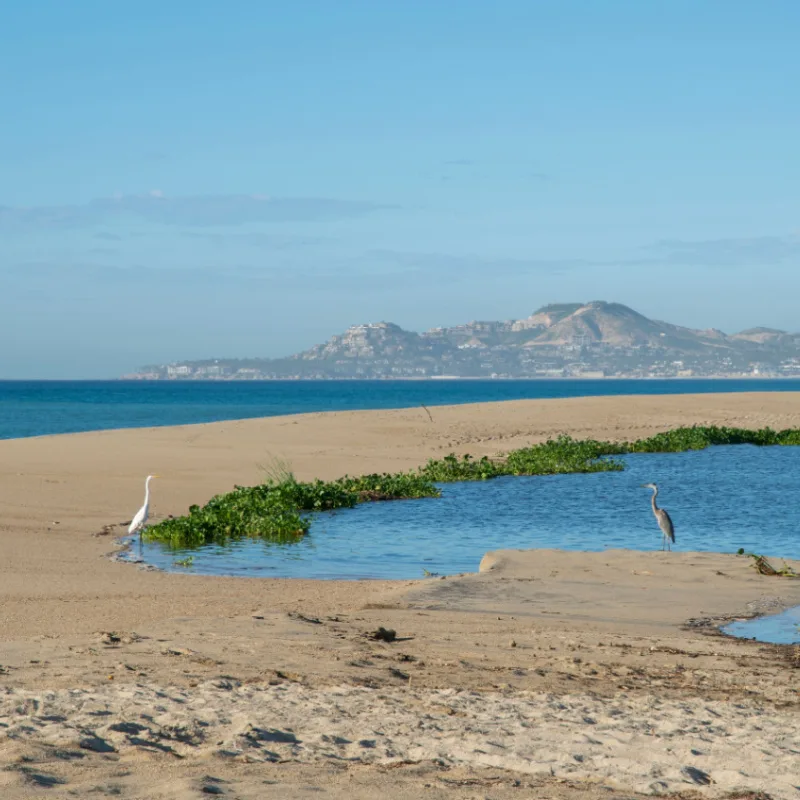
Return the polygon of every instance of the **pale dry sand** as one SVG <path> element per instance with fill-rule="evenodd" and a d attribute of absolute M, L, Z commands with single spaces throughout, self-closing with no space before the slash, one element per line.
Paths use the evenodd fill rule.
<path fill-rule="evenodd" d="M 798 738 L 795 714 L 775 714 L 761 703 L 695 699 L 663 699 L 654 694 L 601 697 L 584 694 L 469 692 L 453 690 L 373 689 L 342 686 L 314 689 L 292 684 L 269 687 L 236 684 L 221 680 L 184 689 L 142 683 L 82 690 L 39 692 L 12 690 L 0 699 L 0 718 L 6 726 L 4 733 L 24 753 L 29 742 L 40 748 L 69 753 L 113 754 L 116 763 L 126 763 L 143 753 L 206 761 L 210 766 L 236 760 L 251 764 L 295 761 L 313 765 L 335 762 L 386 766 L 419 763 L 500 769 L 527 777 L 552 778 L 645 793 L 662 793 L 712 781 L 717 792 L 766 788 L 776 797 L 796 797 Z"/>
<path fill-rule="evenodd" d="M 516 552 L 489 553 L 476 574 L 439 580 L 355 583 L 208 578 L 152 572 L 108 560 L 121 527 L 141 503 L 143 476 L 158 471 L 153 507 L 156 519 L 240 484 L 256 483 L 270 457 L 287 458 L 300 478 L 405 469 L 450 451 L 493 454 L 564 432 L 580 437 L 635 438 L 688 423 L 800 428 L 800 395 L 776 393 L 516 402 L 432 409 L 433 423 L 422 409 L 327 414 L 0 442 L 0 797 L 9 798 L 116 796 L 128 798 L 257 797 L 473 797 L 630 798 L 633 793 L 720 796 L 733 790 L 765 792 L 775 798 L 800 798 L 800 651 L 722 638 L 716 626 L 728 617 L 769 612 L 800 602 L 800 582 L 758 576 L 743 558 L 712 554 Z M 378 625 L 397 629 L 398 641 L 389 644 L 369 638 Z"/>

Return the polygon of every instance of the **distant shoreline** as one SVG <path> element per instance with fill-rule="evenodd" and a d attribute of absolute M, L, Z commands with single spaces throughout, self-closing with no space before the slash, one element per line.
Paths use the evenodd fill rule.
<path fill-rule="evenodd" d="M 370 378 L 251 378 L 142 378 L 126 376 L 107 380 L 126 382 L 173 383 L 293 383 L 325 382 L 370 383 L 405 382 L 480 381 L 493 382 L 586 381 L 639 381 L 643 382 L 662 381 L 676 381 L 727 380 L 731 381 L 748 380 L 773 381 L 800 381 L 800 375 L 795 376 L 761 375 L 744 374 L 740 375 L 684 376 L 650 376 L 646 377 L 626 376 L 553 376 L 527 377 L 449 376 Z M 60 379 L 65 380 L 105 380 L 103 379 Z"/>
<path fill-rule="evenodd" d="M 240 378 L 141 378 L 129 376 L 106 378 L 0 378 L 0 387 L 4 384 L 111 383 L 207 384 L 228 383 L 246 384 L 305 383 L 366 383 L 383 384 L 395 382 L 400 383 L 434 383 L 463 381 L 500 383 L 521 382 L 579 382 L 624 381 L 645 383 L 663 381 L 677 382 L 696 381 L 745 381 L 750 380 L 766 382 L 800 381 L 800 375 L 787 375 L 783 376 L 746 374 L 742 375 L 686 376 L 660 376 L 644 377 L 610 376 L 599 377 L 593 376 L 502 377 L 494 378 L 483 376 L 466 377 L 456 376 L 369 378 L 261 378 L 256 379 Z"/>

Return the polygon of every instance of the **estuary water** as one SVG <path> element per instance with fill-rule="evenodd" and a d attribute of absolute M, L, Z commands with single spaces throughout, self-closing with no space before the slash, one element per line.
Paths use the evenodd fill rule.
<path fill-rule="evenodd" d="M 660 484 L 659 503 L 669 511 L 676 529 L 675 551 L 736 552 L 739 548 L 769 556 L 800 559 L 800 447 L 758 447 L 740 444 L 677 454 L 640 454 L 625 456 L 626 471 L 578 475 L 506 477 L 484 482 L 444 484 L 441 498 L 363 504 L 353 509 L 315 515 L 308 535 L 300 542 L 281 546 L 246 539 L 223 547 L 214 545 L 191 551 L 172 551 L 155 542 L 143 545 L 143 560 L 161 568 L 205 574 L 333 579 L 406 579 L 423 577 L 426 572 L 444 575 L 476 570 L 485 552 L 505 548 L 555 548 L 594 551 L 615 548 L 646 550 L 661 549 L 661 534 L 649 506 L 650 492 L 639 485 L 650 481 Z M 191 567 L 176 566 L 174 562 L 192 556 Z"/>

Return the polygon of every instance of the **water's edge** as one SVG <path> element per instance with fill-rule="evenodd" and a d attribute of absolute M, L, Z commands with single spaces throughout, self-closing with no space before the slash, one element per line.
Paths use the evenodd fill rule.
<path fill-rule="evenodd" d="M 725 620 L 714 625 L 714 630 L 724 637 L 740 641 L 789 646 L 800 644 L 800 606 L 784 606 L 782 611 L 774 611 L 766 610 L 746 619 L 738 615 L 732 615 Z M 115 540 L 116 549 L 108 554 L 109 560 L 137 567 L 142 570 L 167 574 L 191 574 L 184 569 L 160 567 L 149 563 L 141 556 L 134 553 L 137 537 L 124 536 Z M 335 580 L 353 580 L 357 581 L 374 580 L 391 580 L 383 578 L 368 578 L 344 579 L 332 577 L 313 579 L 322 581 Z M 256 580 L 270 580 L 269 576 L 223 576 Z M 301 578 L 284 577 L 274 579 L 287 580 L 309 580 Z M 447 577 L 477 574 L 478 570 L 473 572 L 461 573 Z M 210 575 L 195 575 L 199 578 L 219 577 Z M 783 631 L 784 627 L 788 627 L 788 632 Z M 420 583 L 427 579 L 419 578 Z"/>
<path fill-rule="evenodd" d="M 739 640 L 778 645 L 795 645 L 800 644 L 800 606 L 789 606 L 773 613 L 767 611 L 747 619 L 737 618 L 719 627 L 720 632 L 727 637 Z"/>
<path fill-rule="evenodd" d="M 185 382 L 163 381 L 0 381 L 0 440 L 97 431 L 188 425 L 308 413 L 400 409 L 522 400 L 641 395 L 660 396 L 693 394 L 759 392 L 800 392 L 800 380 L 792 378 L 686 379 L 536 379 L 508 380 L 463 379 L 442 381 L 431 380 L 343 381 Z"/>

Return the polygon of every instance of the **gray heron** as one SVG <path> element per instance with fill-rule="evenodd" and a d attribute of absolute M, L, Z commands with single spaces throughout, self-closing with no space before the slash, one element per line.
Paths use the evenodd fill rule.
<path fill-rule="evenodd" d="M 665 509 L 658 507 L 656 500 L 658 493 L 658 486 L 654 483 L 642 484 L 642 488 L 648 488 L 653 490 L 653 494 L 651 498 L 651 504 L 654 515 L 663 534 L 662 549 L 671 550 L 671 543 L 675 542 L 674 526 L 668 513 Z"/>

